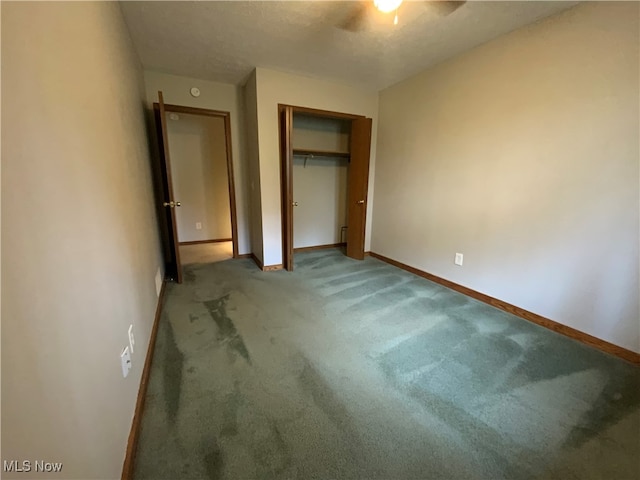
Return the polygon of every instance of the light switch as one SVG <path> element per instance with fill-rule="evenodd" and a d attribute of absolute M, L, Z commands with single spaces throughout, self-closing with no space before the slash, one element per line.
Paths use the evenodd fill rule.
<path fill-rule="evenodd" d="M 128 331 L 128 335 L 130 346 L 129 344 L 131 353 L 134 353 L 134 349 L 135 341 L 133 331 L 133 327 L 132 323 L 129 327 Z"/>
<path fill-rule="evenodd" d="M 131 359 L 129 347 L 125 347 L 125 348 L 121 354 L 121 362 L 123 377 L 127 377 L 129 372 L 131 368 Z"/>

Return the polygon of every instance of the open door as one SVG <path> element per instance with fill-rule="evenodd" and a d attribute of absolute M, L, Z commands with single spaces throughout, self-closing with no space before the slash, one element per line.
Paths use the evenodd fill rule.
<path fill-rule="evenodd" d="M 293 108 L 288 106 L 280 108 L 280 128 L 281 152 L 282 212 L 283 262 L 283 268 L 289 271 L 293 271 L 293 177 L 292 172 L 293 150 L 292 139 L 293 117 Z"/>
<path fill-rule="evenodd" d="M 348 187 L 347 197 L 348 201 L 347 214 L 347 243 L 346 256 L 360 260 L 364 259 L 365 227 L 366 218 L 370 151 L 371 141 L 372 119 L 363 117 L 352 120 L 350 144 L 350 160 L 348 176 Z"/>
<path fill-rule="evenodd" d="M 162 192 L 163 198 L 162 203 L 166 220 L 164 223 L 167 227 L 168 232 L 164 232 L 163 235 L 168 243 L 167 248 L 168 256 L 165 267 L 165 275 L 175 279 L 177 283 L 182 283 L 182 271 L 177 233 L 176 213 L 175 208 L 180 206 L 180 202 L 176 201 L 173 194 L 172 179 L 170 163 L 169 149 L 165 109 L 162 92 L 158 91 L 158 103 L 154 105 L 154 112 L 156 123 L 157 134 L 159 145 L 159 165 L 157 165 L 162 182 Z"/>

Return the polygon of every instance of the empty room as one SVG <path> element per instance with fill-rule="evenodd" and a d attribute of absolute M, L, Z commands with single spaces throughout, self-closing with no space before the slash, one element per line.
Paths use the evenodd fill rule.
<path fill-rule="evenodd" d="M 197 1 L 1 2 L 1 478 L 143 479 L 640 479 L 640 6 L 639 2 L 383 0 L 346 1 Z"/>

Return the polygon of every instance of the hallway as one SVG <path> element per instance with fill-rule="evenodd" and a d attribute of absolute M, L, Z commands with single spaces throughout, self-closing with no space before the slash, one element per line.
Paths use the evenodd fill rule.
<path fill-rule="evenodd" d="M 233 246 L 231 241 L 225 242 L 216 242 L 187 245 L 179 245 L 181 261 L 183 265 L 209 263 L 213 263 L 231 259 L 233 256 Z"/>

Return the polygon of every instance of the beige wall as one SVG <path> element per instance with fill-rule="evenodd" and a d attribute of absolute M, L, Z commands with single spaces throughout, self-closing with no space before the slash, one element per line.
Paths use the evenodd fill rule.
<path fill-rule="evenodd" d="M 243 88 L 243 105 L 245 117 L 247 162 L 249 194 L 248 202 L 250 203 L 250 228 L 251 250 L 254 255 L 262 262 L 264 257 L 263 252 L 262 207 L 261 199 L 259 151 L 257 105 L 256 71 L 253 71 Z"/>
<path fill-rule="evenodd" d="M 181 207 L 176 209 L 178 236 L 180 242 L 232 238 L 231 226 L 224 118 L 183 114 L 167 113 L 167 128 L 168 132 L 174 197 L 181 202 Z M 201 224 L 201 230 L 196 229 L 196 222 Z"/>
<path fill-rule="evenodd" d="M 381 92 L 372 243 L 374 251 L 516 305 L 634 351 L 640 352 L 639 277 L 639 5 L 635 3 L 587 3 L 502 37 Z M 464 254 L 464 266 L 458 268 L 453 262 L 456 251 Z"/>
<path fill-rule="evenodd" d="M 367 229 L 365 249 L 369 250 L 373 185 L 373 177 L 375 173 L 377 113 L 378 109 L 378 94 L 354 87 L 257 67 L 257 106 L 262 214 L 264 257 L 264 265 L 276 265 L 282 263 L 281 205 L 280 178 L 278 103 L 363 115 L 373 119 L 371 161 L 367 215 Z"/>
<path fill-rule="evenodd" d="M 332 244 L 346 240 L 346 233 L 341 237 L 341 227 L 347 225 L 347 184 L 348 162 L 346 158 L 319 158 L 309 159 L 299 156 L 294 156 L 293 167 L 293 196 L 298 205 L 293 210 L 294 215 L 293 226 L 293 240 L 294 248 Z"/>
<path fill-rule="evenodd" d="M 347 120 L 337 120 L 299 114 L 294 114 L 293 119 L 293 129 L 292 140 L 293 148 L 308 149 L 336 152 L 349 152 L 350 148 L 350 136 L 351 122 Z"/>
<path fill-rule="evenodd" d="M 165 103 L 230 112 L 234 181 L 236 197 L 236 205 L 238 221 L 238 246 L 240 254 L 251 253 L 249 225 L 248 187 L 245 149 L 242 88 L 235 85 L 196 79 L 150 71 L 145 71 L 144 75 L 148 108 L 152 108 L 153 102 L 157 102 L 157 92 L 162 90 Z M 199 97 L 192 97 L 189 90 L 193 87 L 199 88 L 201 93 Z"/>
<path fill-rule="evenodd" d="M 144 118 L 142 72 L 116 2 L 48 3 L 2 3 L 2 383 L 2 459 L 63 461 L 63 471 L 57 478 L 118 478 L 120 474 L 157 301 L 154 277 L 161 263 L 161 259 L 153 201 Z M 128 378 L 121 377 L 120 353 L 128 343 L 127 328 L 132 322 L 137 342 Z M 3 474 L 3 478 L 33 478 L 34 474 Z"/>

